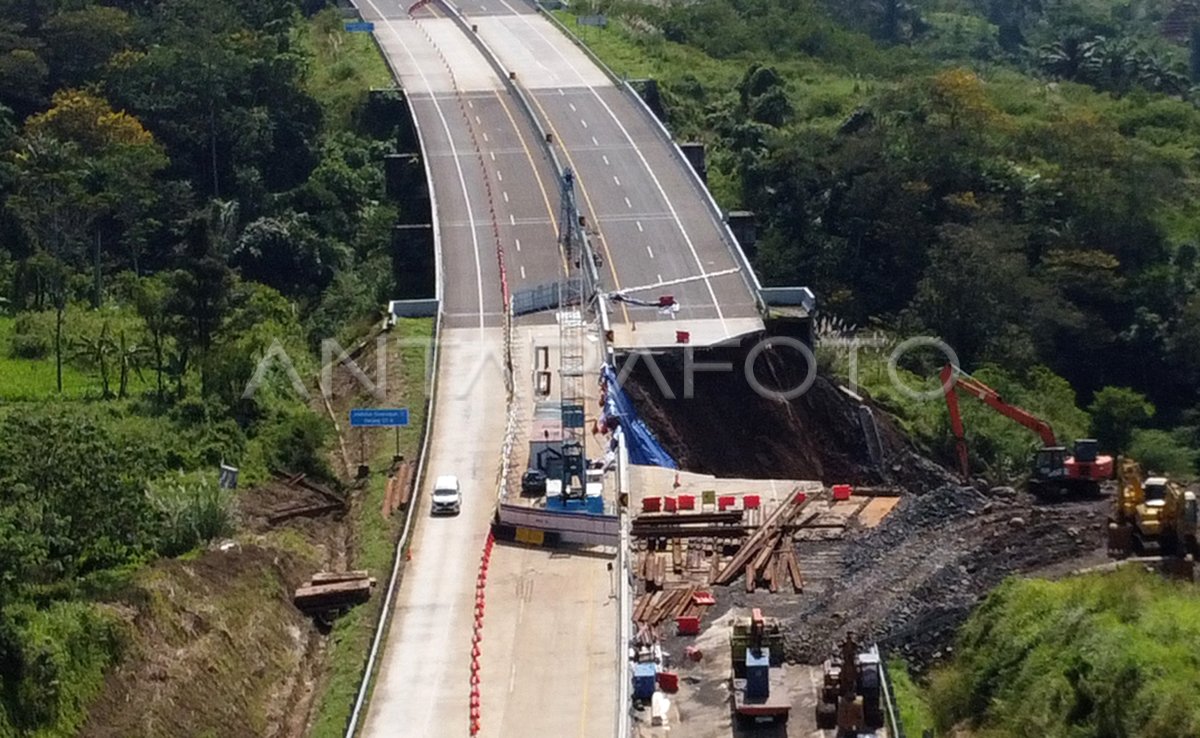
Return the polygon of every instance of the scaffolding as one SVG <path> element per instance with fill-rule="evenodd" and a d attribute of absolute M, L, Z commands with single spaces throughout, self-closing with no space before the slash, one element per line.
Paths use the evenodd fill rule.
<path fill-rule="evenodd" d="M 584 499 L 586 491 L 585 350 L 586 323 L 582 304 L 572 307 L 562 306 L 557 316 L 560 342 L 560 396 L 563 464 L 562 493 L 564 498 Z M 584 284 L 591 265 L 582 221 L 576 206 L 573 172 L 569 168 L 563 171 L 560 196 L 559 242 L 567 259 L 568 268 L 560 294 L 584 294 Z"/>

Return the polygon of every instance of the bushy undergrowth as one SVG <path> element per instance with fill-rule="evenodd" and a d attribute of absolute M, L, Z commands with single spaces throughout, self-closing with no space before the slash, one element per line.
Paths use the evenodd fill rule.
<path fill-rule="evenodd" d="M 1038 736 L 1042 738 L 1168 738 L 1200 735 L 1200 704 L 1195 700 L 1200 678 L 1200 593 L 1193 585 L 1168 581 L 1131 567 L 1110 575 L 1091 575 L 1057 581 L 1011 580 L 995 590 L 961 630 L 954 661 L 932 677 L 930 702 L 942 732 L 967 722 L 977 738 L 1008 736 Z"/>

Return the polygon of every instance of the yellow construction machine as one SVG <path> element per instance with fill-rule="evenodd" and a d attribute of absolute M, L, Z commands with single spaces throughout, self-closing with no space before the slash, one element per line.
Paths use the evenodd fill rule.
<path fill-rule="evenodd" d="M 1145 478 L 1139 464 L 1131 458 L 1125 457 L 1118 460 L 1117 469 L 1118 490 L 1114 512 L 1108 523 L 1108 551 L 1110 556 L 1121 558 L 1134 554 L 1139 555 L 1157 553 L 1174 556 L 1196 555 L 1198 551 L 1197 538 L 1197 502 L 1195 494 L 1164 477 L 1158 476 Z"/>

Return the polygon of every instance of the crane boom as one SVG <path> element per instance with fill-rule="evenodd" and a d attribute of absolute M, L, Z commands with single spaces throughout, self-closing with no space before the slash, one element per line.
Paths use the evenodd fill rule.
<path fill-rule="evenodd" d="M 952 430 L 956 439 L 956 449 L 960 470 L 964 478 L 969 476 L 969 462 L 964 429 L 959 408 L 957 392 L 966 391 L 998 412 L 1039 435 L 1045 447 L 1056 447 L 1058 443 L 1052 427 L 1045 421 L 1022 408 L 1006 403 L 998 392 L 962 371 L 948 362 L 941 371 L 940 377 L 948 408 Z"/>

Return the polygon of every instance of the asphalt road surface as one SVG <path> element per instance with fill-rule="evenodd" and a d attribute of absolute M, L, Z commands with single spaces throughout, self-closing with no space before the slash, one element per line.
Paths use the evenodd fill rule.
<path fill-rule="evenodd" d="M 583 206 L 598 230 L 598 250 L 612 269 L 612 289 L 629 291 L 632 296 L 651 300 L 668 293 L 682 306 L 673 318 L 679 329 L 694 321 L 716 320 L 727 337 L 761 327 L 752 294 L 690 174 L 642 108 L 619 89 L 567 37 L 520 0 L 465 0 L 459 7 L 533 99 L 539 114 L 565 152 L 565 159 L 579 177 Z M 616 317 L 624 321 L 663 321 L 655 308 L 618 307 Z"/>
<path fill-rule="evenodd" d="M 398 5 L 362 0 L 362 17 L 375 22 L 377 37 L 411 102 L 429 166 L 439 235 L 439 269 L 445 316 L 432 440 L 422 505 L 428 502 L 432 480 L 443 473 L 460 476 L 465 503 L 458 517 L 430 518 L 426 509 L 418 508 L 410 561 L 406 563 L 361 734 L 373 737 L 465 736 L 468 732 L 470 648 L 479 557 L 494 508 L 505 425 L 501 280 L 498 252 L 501 248 L 511 289 L 557 281 L 566 270 L 557 242 L 558 181 L 531 128 L 493 70 L 451 20 L 423 11 L 416 22 Z M 577 602 L 590 601 L 608 586 L 603 560 L 496 547 L 484 644 L 485 698 L 484 735 L 512 735 L 516 725 L 544 725 L 553 735 L 612 736 L 615 716 L 615 621 L 599 613 L 576 617 Z M 546 700 L 547 677 L 560 668 L 592 695 L 590 700 Z M 564 644 L 550 653 L 531 645 Z M 556 629 L 552 639 L 543 637 L 547 626 Z M 570 641 L 583 646 L 573 651 L 564 647 Z"/>

